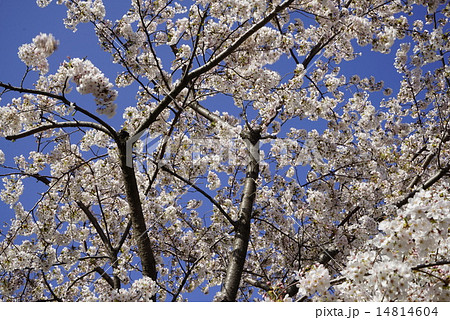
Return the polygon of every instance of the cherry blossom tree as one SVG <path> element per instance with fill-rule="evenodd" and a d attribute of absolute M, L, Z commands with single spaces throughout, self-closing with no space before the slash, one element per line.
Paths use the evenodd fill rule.
<path fill-rule="evenodd" d="M 275 0 L 167 1 L 132 0 L 130 9 L 117 21 L 108 20 L 103 0 L 57 0 L 55 4 L 67 6 L 66 27 L 75 31 L 81 22 L 91 25 L 101 47 L 122 70 L 112 81 L 87 58 L 66 58 L 53 73 L 48 59 L 60 44 L 53 35 L 42 33 L 19 48 L 18 55 L 28 68 L 22 83 L 0 82 L 3 100 L 0 110 L 0 135 L 13 146 L 23 143 L 30 151 L 14 158 L 13 165 L 8 164 L 8 150 L 0 151 L 2 183 L 1 199 L 15 212 L 0 238 L 0 298 L 10 301 L 182 301 L 188 293 L 220 289 L 210 298 L 219 301 L 449 301 L 450 129 L 449 3 L 437 0 Z M 400 84 L 350 73 L 343 66 L 356 64 L 363 49 L 381 57 L 393 57 L 386 67 L 401 75 Z M 116 99 L 127 86 L 136 89 L 129 105 L 116 105 Z M 21 194 L 37 184 L 43 189 L 32 203 Z M 37 0 L 39 7 L 49 6 L 52 0 Z M 109 118 L 124 118 L 119 128 Z M 28 87 L 26 79 L 34 75 L 37 80 Z M 87 105 L 81 95 L 89 95 L 93 103 Z"/>

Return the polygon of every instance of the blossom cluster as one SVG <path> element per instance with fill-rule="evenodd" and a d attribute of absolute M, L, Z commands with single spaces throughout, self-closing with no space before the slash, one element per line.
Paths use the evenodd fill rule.
<path fill-rule="evenodd" d="M 348 264 L 342 273 L 346 278 L 346 282 L 335 287 L 337 291 L 336 296 L 340 299 L 352 301 L 429 301 L 447 301 L 450 296 L 447 285 L 450 269 L 448 265 L 439 266 L 438 262 L 446 259 L 450 253 L 450 244 L 448 231 L 450 224 L 450 198 L 448 192 L 450 186 L 446 183 L 441 186 L 419 191 L 393 220 L 388 218 L 379 224 L 379 228 L 382 232 L 367 243 L 368 248 L 373 245 L 373 250 L 355 252 L 349 256 Z M 425 272 L 430 282 L 420 277 L 421 272 Z"/>
<path fill-rule="evenodd" d="M 313 296 L 317 294 L 322 297 L 326 296 L 328 291 L 330 287 L 330 281 L 331 277 L 327 268 L 320 264 L 309 267 L 306 271 L 298 272 L 295 278 L 297 281 L 296 285 L 299 289 L 298 293 L 301 297 L 306 296 Z"/>
<path fill-rule="evenodd" d="M 98 105 L 97 112 L 106 115 L 110 117 L 114 116 L 117 105 L 114 102 L 119 92 L 113 89 L 113 85 L 105 75 L 89 60 L 85 59 L 74 58 L 67 61 L 65 61 L 59 68 L 55 74 L 50 76 L 52 83 L 52 87 L 59 91 L 66 90 L 66 94 L 70 90 L 67 86 L 67 81 L 69 80 L 75 83 L 77 91 L 81 94 L 91 94 L 94 96 L 96 104 Z"/>
<path fill-rule="evenodd" d="M 104 18 L 106 13 L 104 5 L 102 0 L 89 0 L 79 1 L 57 0 L 56 3 L 62 5 L 60 4 L 65 4 L 67 8 L 67 18 L 63 21 L 66 27 L 75 31 L 77 30 L 76 26 L 80 23 L 85 23 L 89 22 L 93 20 L 100 19 Z M 42 8 L 47 7 L 53 0 L 36 0 L 37 5 Z"/>
<path fill-rule="evenodd" d="M 104 301 L 127 302 L 134 301 L 147 302 L 151 301 L 152 296 L 156 295 L 157 289 L 157 285 L 151 278 L 147 277 L 143 277 L 133 282 L 128 289 L 122 288 L 118 290 L 109 290 L 102 294 L 98 297 L 98 301 Z"/>
<path fill-rule="evenodd" d="M 38 70 L 43 74 L 47 73 L 49 69 L 49 66 L 47 58 L 57 49 L 59 43 L 52 34 L 39 33 L 41 34 L 33 38 L 32 43 L 23 45 L 19 47 L 18 53 L 19 57 L 26 65 L 34 68 Z"/>

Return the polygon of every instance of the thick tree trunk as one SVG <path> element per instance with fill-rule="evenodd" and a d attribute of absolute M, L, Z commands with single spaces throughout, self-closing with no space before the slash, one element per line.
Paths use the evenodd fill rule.
<path fill-rule="evenodd" d="M 134 169 L 129 167 L 123 168 L 127 197 L 130 208 L 130 212 L 133 230 L 134 230 L 133 234 L 138 248 L 138 252 L 141 262 L 144 275 L 156 280 L 156 263 L 148 234 L 138 191 L 136 179 L 134 173 Z"/>
<path fill-rule="evenodd" d="M 141 262 L 143 275 L 149 277 L 153 280 L 156 281 L 157 276 L 156 263 L 147 228 L 144 216 L 135 173 L 133 166 L 127 166 L 126 141 L 129 138 L 126 136 L 122 136 L 120 146 L 121 167 L 123 175 L 127 199 L 128 204 L 130 208 L 130 214 L 133 231 L 132 233 L 137 247 L 137 252 Z"/>
<path fill-rule="evenodd" d="M 252 213 L 256 192 L 256 182 L 259 172 L 259 141 L 260 137 L 259 132 L 251 132 L 248 137 L 243 137 L 246 142 L 249 153 L 249 162 L 246 169 L 246 177 L 243 192 L 242 200 L 239 211 L 239 219 L 236 223 L 234 241 L 234 249 L 230 256 L 225 279 L 222 289 L 222 301 L 235 301 L 241 280 L 246 258 L 250 234 Z"/>

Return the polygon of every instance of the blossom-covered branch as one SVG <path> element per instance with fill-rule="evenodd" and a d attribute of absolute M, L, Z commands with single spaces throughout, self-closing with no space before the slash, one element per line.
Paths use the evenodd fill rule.
<path fill-rule="evenodd" d="M 450 15 L 450 5 L 438 0 L 373 1 L 231 0 L 217 1 L 133 0 L 119 17 L 101 0 L 37 0 L 39 7 L 65 5 L 64 27 L 76 32 L 80 24 L 90 25 L 104 55 L 111 56 L 95 66 L 97 48 L 79 46 L 85 58 L 71 57 L 62 40 L 49 33 L 39 33 L 18 48 L 18 61 L 27 65 L 20 86 L 1 81 L 0 134 L 5 145 L 0 152 L 1 199 L 12 218 L 5 222 L 0 241 L 0 300 L 10 301 L 191 301 L 203 294 L 214 301 L 449 301 L 450 134 L 449 65 L 450 40 L 447 32 Z M 14 148 L 7 147 L 15 139 Z"/>

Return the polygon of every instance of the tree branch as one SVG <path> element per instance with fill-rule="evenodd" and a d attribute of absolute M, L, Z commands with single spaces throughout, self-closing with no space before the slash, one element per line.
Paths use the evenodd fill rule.
<path fill-rule="evenodd" d="M 210 60 L 204 65 L 197 68 L 188 74 L 188 78 L 193 79 L 206 72 L 210 70 L 217 65 L 231 54 L 244 42 L 264 26 L 277 16 L 279 12 L 287 8 L 295 0 L 288 0 L 281 4 L 276 6 L 272 12 L 245 32 L 242 36 L 237 39 L 226 49 L 215 57 Z"/>
<path fill-rule="evenodd" d="M 199 192 L 205 197 L 212 203 L 216 206 L 216 207 L 224 216 L 230 223 L 231 225 L 236 226 L 236 223 L 228 214 L 217 201 L 208 194 L 203 190 L 193 183 L 173 171 L 166 166 L 162 166 L 161 169 L 166 172 L 174 176 L 178 179 L 184 182 L 192 187 L 197 191 Z"/>
<path fill-rule="evenodd" d="M 0 81 L 0 86 L 8 90 L 17 92 L 22 93 L 27 93 L 45 96 L 51 98 L 56 99 L 62 102 L 67 105 L 72 105 L 75 111 L 82 113 L 95 121 L 103 127 L 101 130 L 109 135 L 115 139 L 117 139 L 117 132 L 108 124 L 100 118 L 92 113 L 80 107 L 76 104 L 69 101 L 65 96 L 33 89 L 29 89 L 20 87 L 16 87 L 9 84 L 6 84 Z"/>
<path fill-rule="evenodd" d="M 94 269 L 109 285 L 113 288 L 115 288 L 113 279 L 100 267 L 95 267 Z"/>
<path fill-rule="evenodd" d="M 350 219 L 360 208 L 361 207 L 357 206 L 353 208 L 339 224 L 338 227 L 340 227 L 346 224 Z"/>
<path fill-rule="evenodd" d="M 272 288 L 265 282 L 260 281 L 249 278 L 245 278 L 244 281 L 253 286 L 258 288 L 262 289 L 267 292 L 271 290 Z"/>
<path fill-rule="evenodd" d="M 8 140 L 15 140 L 26 137 L 48 130 L 58 128 L 66 128 L 73 127 L 77 128 L 82 127 L 88 127 L 96 129 L 110 135 L 110 134 L 105 128 L 98 124 L 92 122 L 80 121 L 68 121 L 70 122 L 58 123 L 54 123 L 37 127 L 24 132 L 19 133 L 14 135 L 11 135 L 4 137 Z"/>
<path fill-rule="evenodd" d="M 94 215 L 92 213 L 90 209 L 81 201 L 76 201 L 77 204 L 82 210 L 86 215 L 91 223 L 92 224 L 99 235 L 102 241 L 108 250 L 110 255 L 114 253 L 114 250 L 107 236 L 104 232 Z"/>
<path fill-rule="evenodd" d="M 246 176 L 244 184 L 242 199 L 238 215 L 239 219 L 236 223 L 233 247 L 234 248 L 229 258 L 228 266 L 222 289 L 222 301 L 235 301 L 242 276 L 243 270 L 246 260 L 247 251 L 250 238 L 251 222 L 254 201 L 256 194 L 256 183 L 259 173 L 259 149 L 260 131 L 251 131 L 241 136 L 247 143 L 249 161 L 246 170 Z"/>
<path fill-rule="evenodd" d="M 280 12 L 288 7 L 295 0 L 286 0 L 283 4 L 276 6 L 274 10 L 270 14 L 254 25 L 249 29 L 226 49 L 215 57 L 210 60 L 205 64 L 185 74 L 178 83 L 163 99 L 151 114 L 139 127 L 136 132 L 140 132 L 148 128 L 158 117 L 160 113 L 174 101 L 176 96 L 194 79 L 207 72 L 213 68 L 230 55 L 245 41 L 259 30 L 271 20 Z"/>
<path fill-rule="evenodd" d="M 447 174 L 450 170 L 450 162 L 449 164 L 443 168 L 439 170 L 436 174 L 427 180 L 422 186 L 422 187 L 416 189 L 412 191 L 401 200 L 394 204 L 398 208 L 400 208 L 407 204 L 409 199 L 415 196 L 415 194 L 421 190 L 422 189 L 426 190 L 429 188 Z"/>
<path fill-rule="evenodd" d="M 174 293 L 172 300 L 172 302 L 176 302 L 177 299 L 191 274 L 195 266 L 201 261 L 203 257 L 201 257 L 195 261 L 192 266 L 189 267 L 187 271 L 186 271 L 182 281 L 176 293 Z"/>
<path fill-rule="evenodd" d="M 156 261 L 154 255 L 145 220 L 137 182 L 135 174 L 134 167 L 127 165 L 127 136 L 119 136 L 118 145 L 120 155 L 121 169 L 123 176 L 123 180 L 130 212 L 131 221 L 134 232 L 133 233 L 133 237 L 137 247 L 137 253 L 141 261 L 143 275 L 149 277 L 156 282 L 157 276 Z M 156 301 L 156 295 L 151 299 Z"/>
<path fill-rule="evenodd" d="M 44 282 L 47 287 L 47 288 L 53 297 L 53 300 L 55 300 L 59 302 L 63 302 L 63 300 L 56 295 L 51 286 L 48 282 L 46 278 L 45 273 L 41 270 L 42 275 Z"/>
<path fill-rule="evenodd" d="M 202 116 L 211 122 L 219 122 L 224 124 L 228 124 L 217 115 L 212 112 L 198 103 L 199 102 L 195 101 L 189 104 L 188 105 L 188 106 L 200 115 Z"/>
<path fill-rule="evenodd" d="M 114 249 L 114 251 L 118 252 L 120 250 L 126 239 L 129 234 L 132 224 L 131 220 L 129 220 L 126 227 L 118 244 Z"/>
<path fill-rule="evenodd" d="M 444 261 L 440 261 L 426 264 L 422 264 L 418 265 L 416 267 L 410 268 L 413 270 L 419 270 L 425 268 L 439 266 L 446 265 L 450 265 L 450 260 L 442 260 Z"/>

